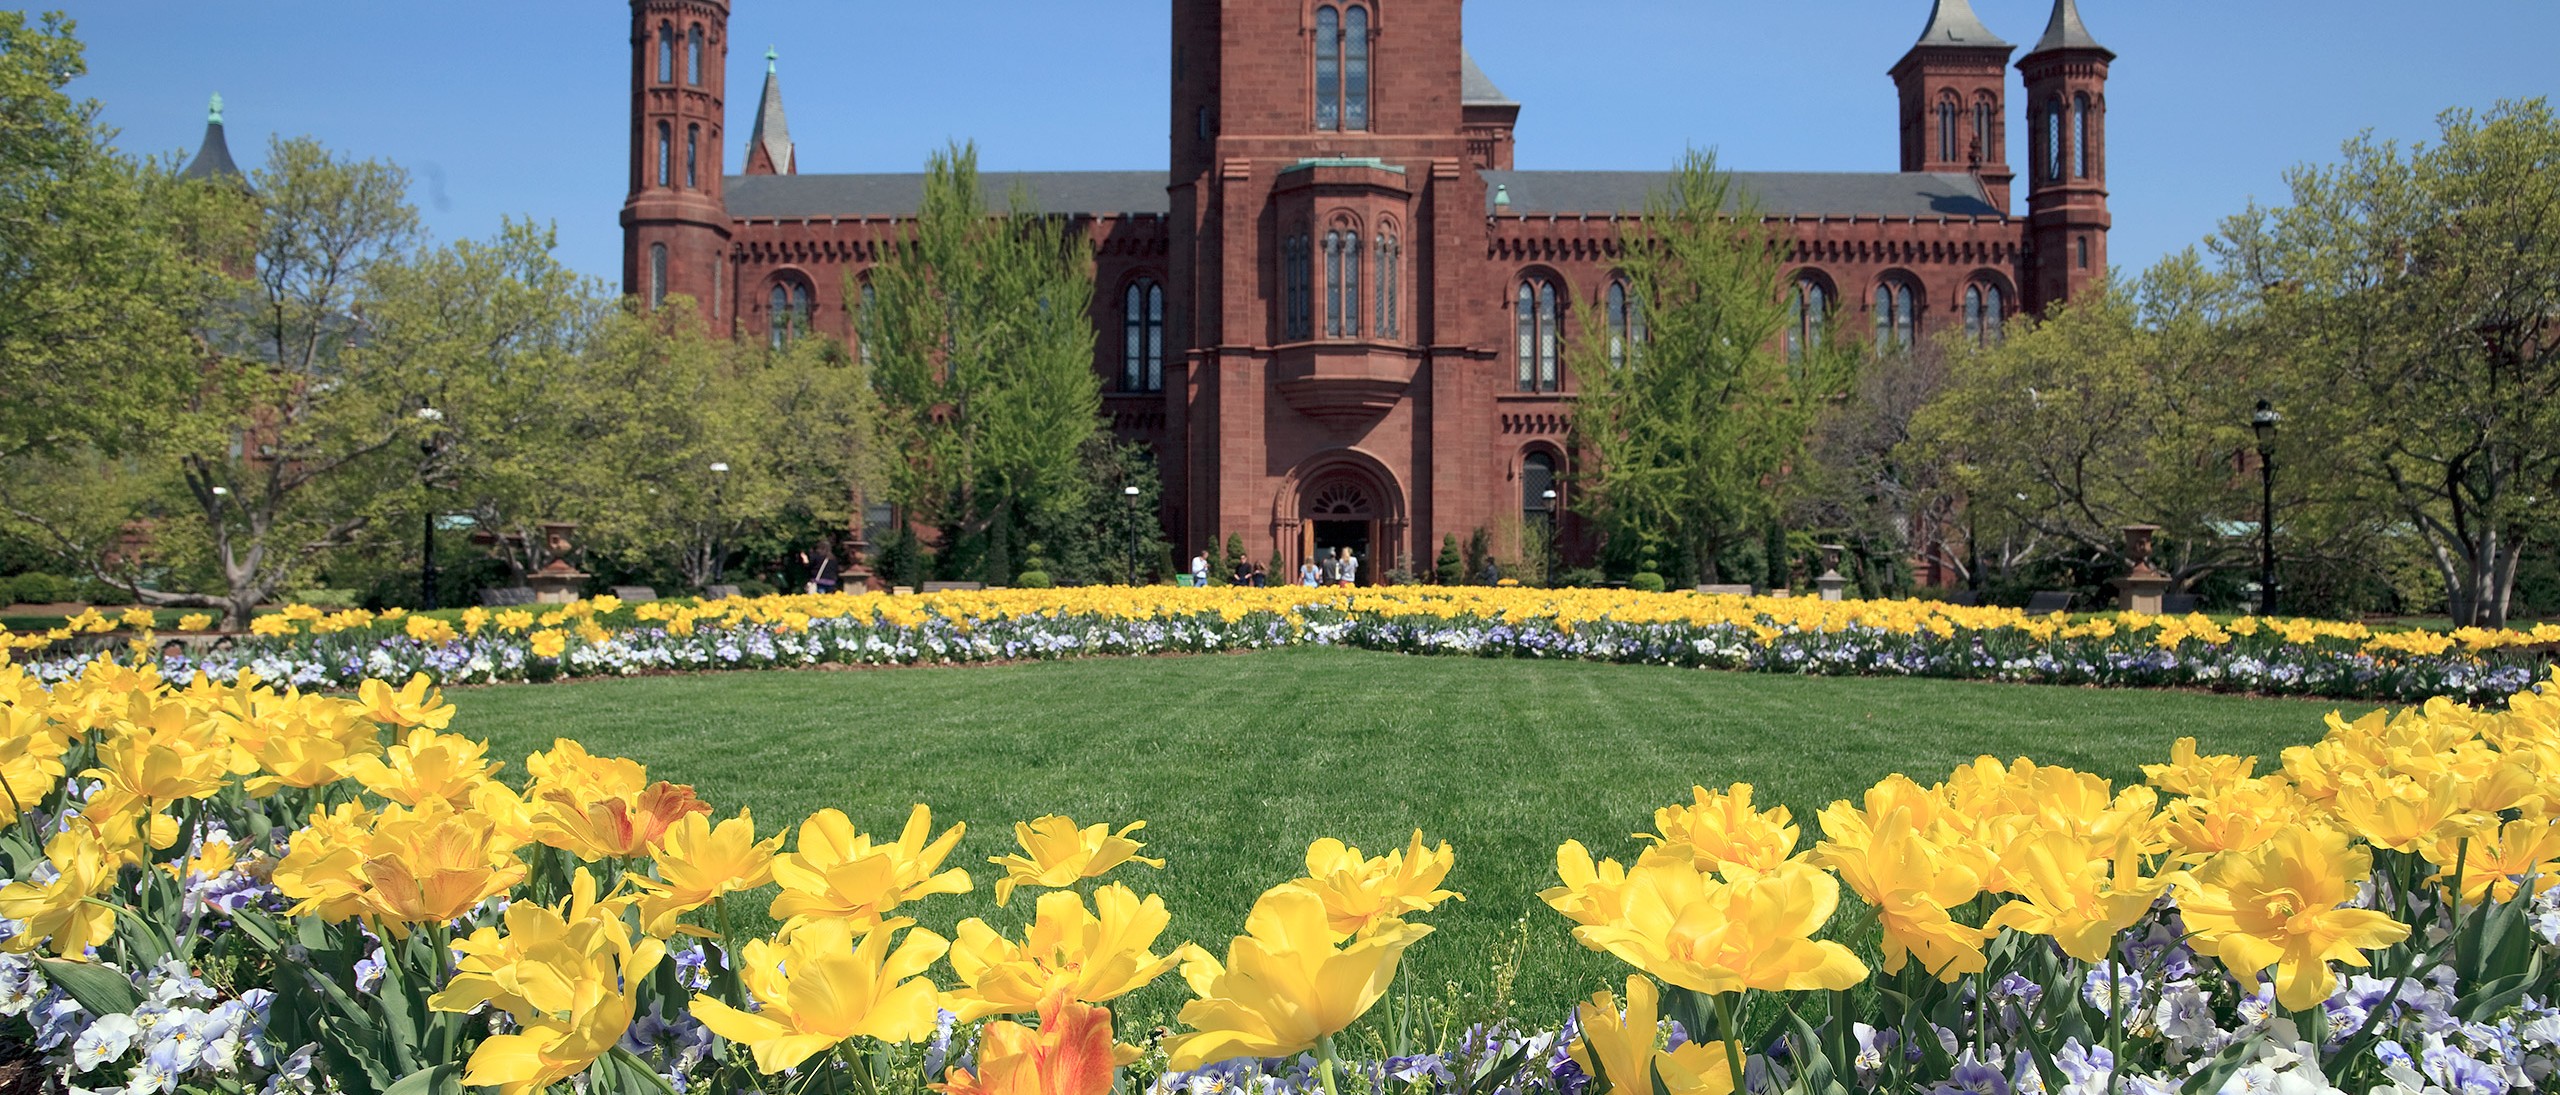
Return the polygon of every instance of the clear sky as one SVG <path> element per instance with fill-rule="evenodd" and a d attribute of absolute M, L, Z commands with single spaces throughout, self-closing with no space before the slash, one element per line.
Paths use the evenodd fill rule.
<path fill-rule="evenodd" d="M 627 158 L 628 5 L 609 0 L 62 0 L 88 46 L 90 72 L 72 90 L 100 101 L 129 151 L 193 153 L 209 93 L 223 94 L 232 149 L 246 168 L 260 163 L 270 134 L 310 135 L 348 153 L 393 160 L 413 171 L 415 199 L 439 238 L 486 237 L 510 214 L 556 224 L 565 261 L 597 278 L 617 275 Z M 2109 87 L 2114 261 L 2131 270 L 2199 240 L 2252 199 L 2281 200 L 2288 165 L 2333 158 L 2339 143 L 2365 128 L 2394 139 L 2426 138 L 2441 109 L 2552 93 L 2560 3 L 2549 0 L 2081 0 L 2091 32 L 2120 55 Z M 976 139 L 987 169 L 1144 169 L 1166 164 L 1169 3 L 1138 0 L 733 0 L 728 170 L 740 170 L 768 44 L 779 48 L 786 106 L 802 172 L 914 171 L 948 139 Z M 1920 32 L 1929 0 L 1467 0 L 1468 45 L 1495 82 L 1522 103 L 1517 165 L 1525 169 L 1663 169 L 1690 146 L 1718 149 L 1728 167 L 1773 170 L 1893 170 L 1897 152 L 1889 69 Z M 2042 33 L 2050 0 L 1973 0 L 1991 30 L 2023 47 Z M 2023 100 L 2012 73 L 2012 165 L 2024 161 Z"/>

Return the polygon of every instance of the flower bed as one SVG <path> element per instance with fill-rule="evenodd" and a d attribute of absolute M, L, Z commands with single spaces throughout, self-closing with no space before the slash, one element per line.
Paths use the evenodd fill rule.
<path fill-rule="evenodd" d="M 155 671 L 102 660 L 52 684 L 0 666 L 0 893 L 0 1045 L 28 1046 L 55 1088 L 133 1092 L 349 1090 L 659 1092 L 1150 1095 L 1717 1095 L 1724 1092 L 2548 1091 L 2560 1057 L 2560 676 L 2490 712 L 2449 702 L 2344 720 L 2261 775 L 2258 758 L 2198 755 L 2188 740 L 2131 788 L 2076 771 L 1984 757 L 1927 786 L 1898 774 L 1819 812 L 1817 839 L 1739 784 L 1658 809 L 1635 862 L 1599 860 L 1568 839 L 1541 900 L 1630 972 L 1555 1024 L 1467 1018 L 1397 986 L 1403 953 L 1426 945 L 1456 850 L 1421 834 L 1383 856 L 1319 839 L 1298 878 L 1274 881 L 1221 952 L 1164 940 L 1165 903 L 1130 886 L 1151 866 L 1136 831 L 1047 816 L 1015 827 L 1021 850 L 976 871 L 946 863 L 961 834 L 918 805 L 895 839 L 874 838 L 831 809 L 777 830 L 567 739 L 526 758 L 519 792 L 421 677 L 399 688 L 369 679 L 351 699 L 273 688 L 253 676 L 170 687 Z M 1110 1003 L 1176 971 L 1193 993 L 1173 1032 L 1122 1029 Z M 1029 904 L 1016 926 L 941 919 L 939 898 L 977 887 Z M 767 900 L 774 936 L 740 938 L 732 907 Z M 1872 914 L 1836 915 L 1846 888 Z"/>
<path fill-rule="evenodd" d="M 1802 674 L 1915 676 L 2131 687 L 2177 687 L 2395 702 L 2441 697 L 2491 704 L 2535 681 L 2560 649 L 2560 624 L 2524 630 L 2376 631 L 2360 624 L 2316 620 L 2118 615 L 2076 619 L 1917 601 L 1840 602 L 1630 592 L 1418 587 L 1356 590 L 1109 588 L 891 596 L 864 594 L 622 604 L 609 596 L 555 608 L 414 615 L 298 607 L 257 619 L 258 634 L 229 651 L 166 665 L 175 677 L 201 670 L 227 682 L 244 669 L 296 686 L 350 688 L 365 678 L 403 679 L 418 672 L 448 684 L 791 666 L 937 664 L 1324 645 L 1409 653 L 1574 659 Z M 116 631 L 119 621 L 95 614 L 52 632 L 17 636 L 46 680 L 76 675 L 86 656 L 44 653 L 64 642 Z M 137 653 L 151 650 L 146 634 L 131 639 Z"/>

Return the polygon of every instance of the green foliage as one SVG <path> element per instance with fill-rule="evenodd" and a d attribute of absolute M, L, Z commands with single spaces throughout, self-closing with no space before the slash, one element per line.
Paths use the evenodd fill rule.
<path fill-rule="evenodd" d="M 1458 543 L 1454 533 L 1445 534 L 1435 565 L 1435 575 L 1439 584 L 1446 586 L 1456 586 L 1464 583 L 1468 577 Z"/>
<path fill-rule="evenodd" d="M 1644 571 L 1633 575 L 1628 584 L 1629 588 L 1645 592 L 1659 593 L 1665 591 L 1665 578 L 1660 574 L 1649 571 Z"/>
<path fill-rule="evenodd" d="M 1763 588 L 1774 591 L 1791 589 L 1793 581 L 1787 533 L 1782 525 L 1771 523 L 1768 528 L 1763 547 Z"/>
<path fill-rule="evenodd" d="M 1051 589 L 1056 584 L 1046 571 L 1033 569 L 1024 571 L 1016 577 L 1016 585 L 1025 589 Z"/>
<path fill-rule="evenodd" d="M 1480 582 L 1493 558 L 1492 535 L 1490 528 L 1479 526 L 1471 533 L 1465 548 L 1466 580 L 1470 582 Z"/>
<path fill-rule="evenodd" d="M 1580 393 L 1572 418 L 1583 453 L 1577 495 L 1611 539 L 1654 539 L 1684 557 L 1684 570 L 1714 580 L 1725 548 L 1777 516 L 1779 480 L 1801 452 L 1816 413 L 1852 374 L 1850 353 L 1838 337 L 1825 337 L 1792 360 L 1777 339 L 1789 311 L 1778 290 L 1784 256 L 1748 199 L 1709 154 L 1692 152 L 1648 206 L 1644 221 L 1626 226 L 1624 270 L 1644 311 L 1647 339 L 1612 367 L 1605 324 L 1586 324 L 1570 349 Z"/>

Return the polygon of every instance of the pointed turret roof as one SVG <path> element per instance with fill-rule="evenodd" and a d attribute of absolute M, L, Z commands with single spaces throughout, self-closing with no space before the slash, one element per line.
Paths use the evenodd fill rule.
<path fill-rule="evenodd" d="M 198 152 L 182 173 L 183 177 L 193 179 L 218 178 L 242 179 L 243 174 L 236 165 L 227 147 L 222 114 L 222 99 L 218 93 L 211 97 L 207 127 Z"/>
<path fill-rule="evenodd" d="M 2065 49 L 2091 50 L 2113 54 L 2095 40 L 2086 27 L 2077 9 L 2076 0 L 2057 0 L 2047 28 L 2030 55 Z"/>
<path fill-rule="evenodd" d="M 1513 106 L 1519 105 L 1503 93 L 1483 70 L 1469 52 L 1462 49 L 1462 105 Z"/>
<path fill-rule="evenodd" d="M 756 173 L 756 154 L 762 152 L 772 174 L 796 174 L 795 150 L 788 133 L 778 77 L 777 51 L 769 47 L 766 53 L 767 73 L 749 142 L 748 169 L 750 174 Z"/>
<path fill-rule="evenodd" d="M 1968 0 L 1936 0 L 1927 26 L 1922 33 L 1916 47 L 1948 46 L 1962 47 L 2010 48 L 2011 44 L 1991 32 L 1976 15 Z"/>

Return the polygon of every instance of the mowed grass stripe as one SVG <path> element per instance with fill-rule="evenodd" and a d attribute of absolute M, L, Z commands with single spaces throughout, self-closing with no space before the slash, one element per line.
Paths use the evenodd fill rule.
<path fill-rule="evenodd" d="M 2319 737 L 2328 703 L 2192 694 L 1925 680 L 1790 677 L 1567 662 L 1421 657 L 1302 647 L 1247 655 L 1092 660 L 993 667 L 696 675 L 453 691 L 458 731 L 487 738 L 515 781 L 524 755 L 562 736 L 646 763 L 654 777 L 692 784 L 724 816 L 751 807 L 763 833 L 833 806 L 879 837 L 893 838 L 913 802 L 933 806 L 937 829 L 964 820 L 970 829 L 951 861 L 978 876 L 977 892 L 926 903 L 919 919 L 939 932 L 972 914 L 1009 928 L 1031 915 L 1028 897 L 996 911 L 987 856 L 1014 851 L 1010 824 L 1052 812 L 1116 824 L 1144 818 L 1147 854 L 1168 859 L 1166 870 L 1125 869 L 1114 878 L 1163 895 L 1175 915 L 1168 936 L 1222 949 L 1260 890 L 1298 874 L 1304 845 L 1329 834 L 1374 853 L 1401 846 L 1416 826 L 1458 851 L 1448 885 L 1469 896 L 1425 918 L 1439 929 L 1410 953 L 1414 986 L 1485 991 L 1498 953 L 1526 916 L 1529 934 L 1514 998 L 1542 1023 L 1613 976 L 1613 962 L 1582 950 L 1534 894 L 1552 882 L 1554 847 L 1575 837 L 1601 855 L 1632 856 L 1656 806 L 1687 799 L 1692 784 L 1754 783 L 1762 803 L 1790 806 L 1811 844 L 1816 809 L 1898 771 L 1928 783 L 1981 753 L 2077 767 L 2126 783 L 2186 735 L 2207 750 L 2265 756 Z M 1123 1006 L 1126 1019 L 1169 1018 L 1184 995 L 1173 978 Z M 770 928 L 757 896 L 753 929 Z"/>

